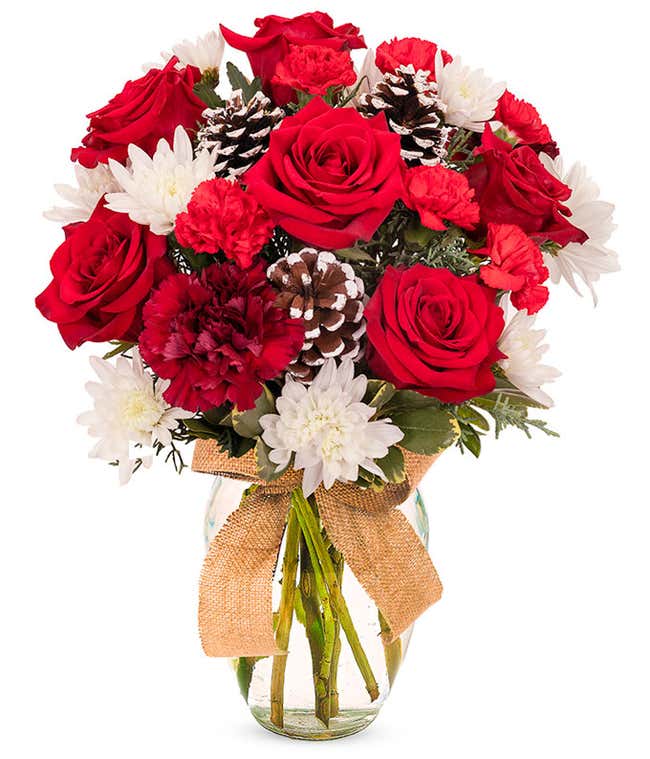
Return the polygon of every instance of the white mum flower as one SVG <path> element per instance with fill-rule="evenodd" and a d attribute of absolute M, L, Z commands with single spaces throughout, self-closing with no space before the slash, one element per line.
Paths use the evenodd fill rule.
<path fill-rule="evenodd" d="M 600 192 L 598 186 L 588 175 L 585 166 L 577 162 L 566 172 L 561 157 L 552 159 L 542 152 L 539 157 L 546 169 L 572 189 L 572 195 L 565 204 L 572 211 L 570 222 L 586 233 L 589 238 L 583 243 L 570 243 L 556 254 L 545 252 L 544 257 L 553 282 L 557 283 L 564 278 L 575 292 L 581 294 L 574 277 L 581 278 L 589 288 L 596 305 L 597 301 L 594 284 L 602 274 L 620 270 L 617 253 L 606 246 L 615 228 L 613 221 L 614 206 L 599 199 Z"/>
<path fill-rule="evenodd" d="M 184 66 L 191 65 L 197 67 L 202 73 L 211 69 L 216 69 L 220 67 L 224 51 L 225 41 L 220 31 L 210 31 L 209 33 L 192 41 L 187 39 L 175 45 L 170 53 L 162 53 L 163 58 L 167 61 L 174 55 L 178 58 L 180 63 Z"/>
<path fill-rule="evenodd" d="M 506 87 L 505 83 L 494 83 L 484 75 L 483 70 L 475 70 L 463 65 L 459 56 L 444 66 L 441 51 L 436 52 L 436 76 L 439 98 L 446 106 L 445 121 L 449 124 L 477 132 L 483 132 L 485 123 L 493 118 L 498 102 Z"/>
<path fill-rule="evenodd" d="M 55 206 L 44 212 L 45 218 L 66 224 L 87 221 L 92 214 L 103 195 L 118 190 L 119 186 L 108 167 L 100 163 L 96 168 L 88 169 L 77 163 L 74 167 L 78 187 L 65 184 L 58 184 L 54 186 L 58 195 L 71 205 L 64 207 Z"/>
<path fill-rule="evenodd" d="M 107 194 L 107 207 L 113 211 L 127 213 L 134 222 L 150 226 L 152 233 L 163 235 L 170 233 L 173 229 L 176 216 L 185 210 L 195 188 L 204 181 L 214 177 L 214 158 L 207 150 L 201 151 L 194 157 L 190 139 L 183 126 L 178 126 L 174 132 L 173 150 L 164 138 L 159 141 L 153 157 L 148 156 L 142 149 L 131 143 L 127 149 L 131 164 L 130 169 L 109 158 L 110 169 L 123 191 Z"/>
<path fill-rule="evenodd" d="M 270 458 L 280 472 L 286 467 L 295 453 L 294 469 L 304 469 L 303 492 L 307 496 L 313 493 L 322 482 L 328 490 L 336 481 L 353 482 L 357 480 L 360 467 L 383 478 L 383 473 L 374 460 L 387 456 L 389 447 L 402 440 L 403 433 L 387 419 L 369 421 L 377 410 L 362 402 L 367 386 L 367 378 L 363 375 L 354 378 L 354 363 L 345 358 L 338 368 L 334 358 L 325 362 L 310 387 L 306 387 L 288 375 L 281 396 L 277 401 L 277 413 L 261 416 L 260 423 L 264 431 L 262 438 L 271 449 Z"/>
<path fill-rule="evenodd" d="M 372 49 L 368 49 L 358 75 L 357 81 L 354 87 L 358 87 L 357 94 L 347 106 L 354 107 L 358 106 L 361 96 L 372 91 L 377 84 L 384 79 L 384 73 L 376 66 L 376 52 Z"/>
<path fill-rule="evenodd" d="M 171 431 L 177 427 L 178 420 L 191 417 L 192 413 L 170 406 L 163 398 L 163 394 L 171 382 L 159 380 L 155 383 L 152 375 L 145 371 L 138 350 L 134 348 L 131 361 L 123 356 L 119 356 L 114 367 L 109 361 L 91 356 L 90 363 L 101 382 L 88 382 L 85 387 L 95 402 L 93 410 L 82 413 L 78 418 L 78 422 L 89 427 L 89 436 L 100 438 L 88 455 L 111 462 L 118 460 L 120 483 L 125 484 L 130 478 L 135 461 L 131 457 L 131 448 L 134 443 L 143 448 L 141 459 L 144 466 L 151 466 L 152 458 L 147 452 L 156 441 L 168 446 L 172 440 Z"/>
<path fill-rule="evenodd" d="M 557 369 L 541 363 L 542 357 L 548 350 L 548 345 L 543 343 L 547 331 L 543 329 L 533 329 L 536 317 L 528 315 L 525 311 L 516 311 L 506 326 L 497 346 L 508 357 L 498 362 L 510 382 L 532 399 L 546 407 L 553 406 L 553 400 L 547 393 L 541 390 L 541 386 L 558 378 L 562 374 Z M 501 305 L 505 311 L 508 307 L 507 303 L 502 301 Z"/>

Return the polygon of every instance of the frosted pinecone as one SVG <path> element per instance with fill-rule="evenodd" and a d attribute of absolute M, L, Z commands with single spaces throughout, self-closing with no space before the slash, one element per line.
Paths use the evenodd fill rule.
<path fill-rule="evenodd" d="M 365 116 L 373 116 L 381 112 L 385 113 L 390 129 L 401 137 L 402 156 L 409 166 L 424 165 L 436 165 L 446 160 L 451 128 L 444 125 L 445 104 L 438 97 L 436 83 L 429 80 L 429 72 L 414 69 L 412 65 L 398 67 L 394 74 L 389 73 L 368 93 L 361 95 L 359 109 Z"/>
<path fill-rule="evenodd" d="M 270 99 L 260 91 L 256 92 L 248 103 L 245 102 L 241 90 L 236 90 L 226 104 L 220 108 L 204 110 L 203 116 L 206 123 L 197 134 L 197 149 L 208 149 L 217 153 L 216 176 L 226 178 L 240 176 L 268 150 L 271 132 L 279 126 L 286 113 L 280 108 L 272 106 Z"/>
<path fill-rule="evenodd" d="M 333 253 L 306 248 L 297 253 L 292 253 L 272 264 L 267 271 L 268 277 L 278 291 L 276 305 L 287 310 L 292 318 L 302 318 L 305 322 L 305 340 L 301 353 L 288 367 L 289 373 L 296 379 L 307 384 L 313 380 L 318 369 L 329 358 L 347 358 L 358 360 L 363 355 L 361 341 L 365 333 L 364 306 L 364 285 L 349 264 L 339 261 Z"/>

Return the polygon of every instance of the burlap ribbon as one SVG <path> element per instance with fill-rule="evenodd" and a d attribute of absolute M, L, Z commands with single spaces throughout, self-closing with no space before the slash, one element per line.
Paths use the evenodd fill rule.
<path fill-rule="evenodd" d="M 262 656 L 278 653 L 273 630 L 272 582 L 292 492 L 300 484 L 303 472 L 289 471 L 276 481 L 268 482 L 258 479 L 254 453 L 235 459 L 220 452 L 215 442 L 198 440 L 195 447 L 192 469 L 196 471 L 245 480 L 260 485 L 246 496 L 211 542 L 204 563 L 200 582 L 199 627 L 203 649 L 207 655 L 219 657 Z M 402 484 L 388 484 L 382 492 L 363 490 L 355 486 L 336 483 L 329 491 L 321 487 L 315 493 L 321 520 L 329 538 L 340 552 L 362 586 L 378 607 L 390 628 L 388 639 L 393 640 L 412 624 L 419 615 L 441 597 L 442 586 L 427 551 L 403 514 L 395 507 L 406 500 L 437 456 L 421 456 L 404 451 L 406 478 Z"/>

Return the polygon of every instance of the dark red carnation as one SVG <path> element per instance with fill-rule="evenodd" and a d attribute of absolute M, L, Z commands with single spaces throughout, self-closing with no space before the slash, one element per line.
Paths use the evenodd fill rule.
<path fill-rule="evenodd" d="M 172 145 L 174 130 L 180 125 L 190 132 L 195 129 L 205 107 L 203 103 L 193 92 L 194 85 L 200 80 L 201 74 L 197 68 L 190 66 L 180 69 L 176 68 L 177 58 L 173 56 L 163 69 L 152 69 L 139 79 L 127 82 L 122 91 L 111 99 L 104 107 L 88 115 L 90 122 L 87 135 L 82 139 L 82 146 L 72 150 L 70 158 L 88 168 L 94 168 L 99 163 L 107 163 L 110 157 L 123 164 L 127 158 L 127 146 L 132 143 L 142 148 L 147 154 L 152 155 L 159 140 L 163 137 Z"/>
<path fill-rule="evenodd" d="M 161 279 L 175 270 L 166 255 L 166 238 L 152 234 L 147 227 L 136 224 L 125 214 L 112 212 L 100 203 L 88 221 L 65 227 L 66 239 L 53 255 L 50 264 L 53 280 L 36 299 L 36 305 L 45 318 L 56 323 L 65 342 L 72 349 L 87 341 L 98 342 L 113 340 L 136 341 L 142 326 L 141 314 L 143 302 L 149 297 L 152 289 Z"/>
<path fill-rule="evenodd" d="M 466 174 L 470 184 L 475 190 L 480 207 L 482 223 L 516 224 L 539 243 L 550 240 L 564 246 L 571 242 L 583 243 L 587 238 L 585 232 L 572 225 L 567 217 L 572 213 L 563 203 L 570 198 L 571 189 L 547 171 L 532 148 L 524 145 L 514 147 L 494 135 L 489 125 L 486 125 L 478 152 L 483 159 L 469 168 Z"/>
<path fill-rule="evenodd" d="M 236 49 L 246 52 L 254 75 L 261 78 L 266 92 L 271 94 L 277 105 L 283 105 L 293 99 L 293 88 L 283 84 L 271 84 L 278 62 L 285 58 L 291 44 L 300 46 L 309 44 L 329 47 L 334 50 L 347 50 L 367 47 L 358 27 L 349 23 L 334 28 L 330 15 L 320 12 L 313 12 L 290 18 L 272 15 L 256 19 L 255 24 L 259 29 L 252 38 L 235 33 L 222 25 L 221 30 L 227 42 Z"/>
<path fill-rule="evenodd" d="M 544 264 L 541 250 L 517 225 L 489 224 L 488 228 L 487 247 L 477 253 L 489 256 L 490 263 L 480 267 L 480 277 L 489 287 L 511 292 L 510 300 L 517 309 L 527 309 L 529 314 L 534 314 L 546 304 L 549 294 L 548 288 L 540 284 L 548 279 L 549 273 Z"/>
<path fill-rule="evenodd" d="M 175 233 L 180 244 L 202 253 L 216 253 L 220 251 L 243 268 L 250 266 L 254 258 L 272 237 L 274 226 L 268 215 L 253 196 L 242 189 L 241 185 L 222 179 L 212 179 L 201 183 L 194 191 L 186 211 L 177 216 L 175 222 Z"/>
<path fill-rule="evenodd" d="M 542 151 L 554 158 L 558 155 L 559 151 L 547 125 L 543 123 L 537 110 L 533 105 L 523 100 L 516 98 L 510 91 L 506 90 L 501 97 L 498 103 L 494 118 L 503 124 L 507 131 L 516 137 L 519 142 L 529 145 L 538 152 Z"/>
<path fill-rule="evenodd" d="M 297 355 L 304 341 L 304 325 L 302 320 L 290 320 L 284 311 L 274 305 L 276 293 L 269 283 L 261 265 L 244 271 L 232 263 L 211 265 L 198 274 L 177 274 L 166 279 L 146 304 L 144 310 L 145 327 L 140 337 L 141 354 L 160 377 L 172 380 L 163 397 L 171 404 L 192 411 L 206 411 L 229 401 L 240 409 L 251 409 L 262 390 L 262 383 L 279 375 Z"/>
<path fill-rule="evenodd" d="M 433 230 L 446 230 L 445 220 L 466 229 L 474 229 L 479 221 L 479 207 L 474 198 L 474 191 L 463 174 L 440 165 L 435 166 L 420 166 L 409 169 L 405 172 L 406 203 L 409 208 L 417 211 L 423 225 Z"/>
<path fill-rule="evenodd" d="M 357 78 L 350 55 L 347 50 L 337 51 L 325 46 L 317 45 L 306 45 L 302 46 L 290 45 L 288 55 L 278 63 L 275 74 L 272 80 L 273 85 L 287 86 L 295 90 L 317 95 L 325 95 L 331 87 L 353 86 Z"/>
<path fill-rule="evenodd" d="M 271 134 L 269 151 L 243 176 L 243 181 L 276 223 L 298 239 L 327 250 L 350 247 L 358 240 L 369 240 L 403 193 L 402 166 L 399 135 L 389 131 L 384 113 L 367 120 L 352 108 L 332 108 L 318 97 L 295 115 L 284 119 L 280 127 Z"/>
<path fill-rule="evenodd" d="M 383 73 L 394 73 L 399 66 L 412 64 L 416 70 L 430 71 L 431 79 L 435 81 L 435 57 L 439 48 L 436 44 L 422 39 L 409 37 L 401 39 L 394 38 L 391 42 L 384 42 L 376 49 L 376 65 Z M 445 65 L 454 59 L 446 50 L 440 49 L 443 62 Z"/>
<path fill-rule="evenodd" d="M 402 389 L 410 389 L 445 402 L 458 403 L 490 392 L 496 387 L 492 367 L 503 355 L 496 346 L 504 326 L 503 310 L 494 303 L 495 293 L 474 278 L 460 277 L 445 269 L 434 269 L 418 264 L 408 269 L 388 268 L 365 309 L 364 315 L 367 319 L 368 363 L 375 375 Z"/>

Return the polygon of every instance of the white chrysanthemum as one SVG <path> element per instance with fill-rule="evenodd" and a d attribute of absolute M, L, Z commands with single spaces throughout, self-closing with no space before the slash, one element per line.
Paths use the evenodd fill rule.
<path fill-rule="evenodd" d="M 355 85 L 358 89 L 356 94 L 352 101 L 347 105 L 350 107 L 357 107 L 361 96 L 370 92 L 378 83 L 384 79 L 384 73 L 380 70 L 376 64 L 376 52 L 372 49 L 368 49 L 358 75 L 357 81 Z"/>
<path fill-rule="evenodd" d="M 220 31 L 211 31 L 207 34 L 197 38 L 193 41 L 186 39 L 174 46 L 171 52 L 163 52 L 162 56 L 166 63 L 174 54 L 183 66 L 191 65 L 197 67 L 202 73 L 208 70 L 214 70 L 220 67 L 224 51 L 225 41 Z"/>
<path fill-rule="evenodd" d="M 580 278 L 590 288 L 595 305 L 598 301 L 593 284 L 599 280 L 601 274 L 620 270 L 617 253 L 606 246 L 615 228 L 613 221 L 614 206 L 599 199 L 600 192 L 598 186 L 588 175 L 585 166 L 577 162 L 566 173 L 560 156 L 554 160 L 542 152 L 539 157 L 546 169 L 571 188 L 572 194 L 566 204 L 572 213 L 570 219 L 571 223 L 586 233 L 589 239 L 583 243 L 570 243 L 556 254 L 544 253 L 545 263 L 549 270 L 553 282 L 557 283 L 564 278 L 575 292 L 581 294 L 574 277 Z"/>
<path fill-rule="evenodd" d="M 387 456 L 389 447 L 402 440 L 403 433 L 387 419 L 369 421 L 377 410 L 362 402 L 367 386 L 367 378 L 363 375 L 354 378 L 354 363 L 345 358 L 338 368 L 334 358 L 325 362 L 310 387 L 306 387 L 288 375 L 281 396 L 277 401 L 277 413 L 261 416 L 260 423 L 264 431 L 262 438 L 271 449 L 270 458 L 280 472 L 287 466 L 295 453 L 294 469 L 304 469 L 303 490 L 306 496 L 312 494 L 322 482 L 328 490 L 336 481 L 353 482 L 357 480 L 360 467 L 383 478 L 383 473 L 374 460 Z"/>
<path fill-rule="evenodd" d="M 483 70 L 475 70 L 463 65 L 459 57 L 444 65 L 441 52 L 438 50 L 435 61 L 438 96 L 446 106 L 445 119 L 446 123 L 477 132 L 482 132 L 486 122 L 493 118 L 499 100 L 505 89 L 505 83 L 495 83 L 483 74 Z"/>
<path fill-rule="evenodd" d="M 75 164 L 74 168 L 78 187 L 65 184 L 55 184 L 55 189 L 59 196 L 72 205 L 65 207 L 56 206 L 44 212 L 45 218 L 66 224 L 87 221 L 96 207 L 103 195 L 118 190 L 119 186 L 107 166 L 100 164 L 95 168 L 89 169 L 84 167 L 79 164 Z"/>
<path fill-rule="evenodd" d="M 173 150 L 164 138 L 159 141 L 153 157 L 148 156 L 142 149 L 132 144 L 127 148 L 131 164 L 130 170 L 109 158 L 110 169 L 123 191 L 107 194 L 107 207 L 113 211 L 127 213 L 132 220 L 140 224 L 148 225 L 155 234 L 164 235 L 172 232 L 176 216 L 185 210 L 195 188 L 202 182 L 214 177 L 214 158 L 207 150 L 201 151 L 194 157 L 190 139 L 183 126 L 178 126 L 174 132 Z"/>
<path fill-rule="evenodd" d="M 83 413 L 78 417 L 79 423 L 89 427 L 89 436 L 100 438 L 88 455 L 111 462 L 118 461 L 120 483 L 125 484 L 130 478 L 135 461 L 131 458 L 130 449 L 134 443 L 143 447 L 141 458 L 144 466 L 150 466 L 153 458 L 146 452 L 156 441 L 168 446 L 172 440 L 171 431 L 177 427 L 178 420 L 191 417 L 192 413 L 170 406 L 163 398 L 163 394 L 171 382 L 159 380 L 155 383 L 152 375 L 145 371 L 138 350 L 134 348 L 132 361 L 121 355 L 117 360 L 115 366 L 106 360 L 91 356 L 90 363 L 101 382 L 88 382 L 85 387 L 94 400 L 94 409 Z"/>
<path fill-rule="evenodd" d="M 541 390 L 541 386 L 558 378 L 562 374 L 557 369 L 541 363 L 542 357 L 548 350 L 548 345 L 543 343 L 546 335 L 546 329 L 533 329 L 536 317 L 528 315 L 525 311 L 516 311 L 506 326 L 499 340 L 498 347 L 508 357 L 498 362 L 510 382 L 536 402 L 548 407 L 553 406 L 553 400 L 547 393 Z M 507 298 L 502 300 L 501 305 L 507 311 Z"/>

